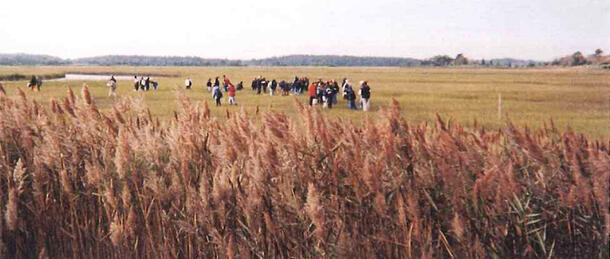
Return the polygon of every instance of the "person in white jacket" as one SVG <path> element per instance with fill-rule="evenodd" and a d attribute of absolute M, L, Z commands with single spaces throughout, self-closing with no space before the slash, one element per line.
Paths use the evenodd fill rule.
<path fill-rule="evenodd" d="M 190 78 L 187 78 L 185 81 L 185 87 L 186 89 L 190 89 L 192 85 L 192 82 Z"/>

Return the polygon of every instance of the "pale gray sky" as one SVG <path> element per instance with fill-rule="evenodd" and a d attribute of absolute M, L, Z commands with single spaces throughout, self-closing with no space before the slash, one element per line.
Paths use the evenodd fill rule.
<path fill-rule="evenodd" d="M 0 4 L 0 53 L 19 52 L 54 55 L 66 58 L 113 54 L 165 55 L 189 55 L 213 58 L 258 58 L 290 54 L 330 54 L 426 58 L 439 54 L 455 55 L 460 52 L 471 58 L 511 57 L 549 60 L 579 50 L 590 54 L 598 47 L 610 52 L 610 0 L 405 0 L 401 1 L 389 0 L 220 0 L 210 1 L 173 0 L 169 1 L 143 0 L 8 0 Z"/>

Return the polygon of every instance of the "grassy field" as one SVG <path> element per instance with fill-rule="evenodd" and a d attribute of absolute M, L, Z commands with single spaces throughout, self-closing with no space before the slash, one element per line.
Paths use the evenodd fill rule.
<path fill-rule="evenodd" d="M 292 97 L 256 95 L 250 90 L 250 80 L 259 74 L 267 78 L 290 81 L 295 76 L 306 76 L 312 79 L 341 79 L 346 76 L 354 84 L 361 80 L 368 80 L 372 88 L 372 111 L 388 106 L 392 98 L 397 99 L 407 120 L 416 123 L 434 120 L 435 113 L 470 127 L 475 119 L 479 125 L 493 129 L 503 126 L 505 121 L 498 116 L 498 95 L 502 96 L 503 110 L 518 127 L 539 128 L 552 118 L 560 129 L 571 128 L 577 132 L 585 133 L 594 138 L 608 139 L 610 135 L 610 71 L 589 68 L 583 69 L 513 69 L 433 68 L 355 68 L 301 67 L 67 67 L 0 67 L 0 75 L 19 73 L 29 75 L 34 74 L 41 75 L 63 73 L 82 73 L 151 74 L 160 84 L 159 91 L 133 92 L 131 81 L 119 81 L 119 96 L 143 97 L 154 115 L 164 118 L 171 117 L 176 107 L 176 91 L 183 91 L 184 78 L 191 77 L 194 83 L 193 89 L 185 93 L 194 100 L 206 100 L 212 105 L 211 95 L 205 89 L 204 84 L 207 78 L 226 74 L 234 83 L 244 81 L 245 90 L 237 93 L 238 108 L 225 105 L 220 108 L 211 107 L 213 115 L 223 116 L 227 110 L 236 111 L 243 108 L 249 111 L 273 109 L 297 117 L 296 107 Z M 68 87 L 78 90 L 85 83 L 89 85 L 99 107 L 104 110 L 117 100 L 107 97 L 107 88 L 104 81 L 46 81 L 41 91 L 27 94 L 47 104 L 50 98 L 60 99 L 66 97 Z M 343 99 L 334 109 L 323 111 L 333 116 L 348 118 L 358 121 L 367 116 L 377 117 L 376 112 L 366 113 L 348 110 Z M 4 82 L 9 95 L 17 94 L 17 88 L 25 89 L 26 81 Z M 306 102 L 306 96 L 300 96 L 299 101 Z"/>
<path fill-rule="evenodd" d="M 509 70 L 358 68 L 96 68 L 64 67 L 56 68 L 16 68 L 28 73 L 64 73 L 73 68 L 88 73 L 149 73 L 179 76 L 159 78 L 161 89 L 157 92 L 133 92 L 129 81 L 121 82 L 120 95 L 142 99 L 109 99 L 103 82 L 86 82 L 91 86 L 80 88 L 84 82 L 48 82 L 41 91 L 22 98 L 17 92 L 26 82 L 10 82 L 0 96 L 0 258 L 602 258 L 609 258 L 610 157 L 607 140 L 608 136 L 608 73 L 595 70 Z M 239 94 L 240 107 L 227 107 L 206 109 L 200 106 L 202 100 L 212 101 L 202 85 L 207 76 L 227 74 L 236 82 L 264 74 L 267 78 L 288 79 L 294 75 L 339 79 L 346 75 L 354 81 L 369 79 L 373 88 L 373 112 L 348 111 L 343 101 L 338 109 L 327 110 L 300 108 L 291 97 L 256 96 L 248 89 Z M 552 116 L 562 129 L 569 124 L 584 136 L 553 127 L 529 132 L 497 118 L 496 101 L 500 93 L 504 99 L 504 106 L 517 126 L 537 127 Z M 195 79 L 195 89 L 180 90 L 185 76 Z M 480 126 L 467 128 L 446 121 L 449 117 L 466 125 L 477 119 Z M 66 87 L 76 88 L 75 97 L 52 101 L 67 96 Z M 163 119 L 167 124 L 149 116 L 146 106 Z M 225 114 L 226 110 L 246 109 L 248 113 Z"/>

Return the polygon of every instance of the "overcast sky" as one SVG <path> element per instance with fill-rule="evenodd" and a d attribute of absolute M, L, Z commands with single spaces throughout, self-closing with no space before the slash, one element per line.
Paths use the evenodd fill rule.
<path fill-rule="evenodd" d="M 47 54 L 67 58 L 114 54 L 161 55 L 189 55 L 210 58 L 258 58 L 291 54 L 329 54 L 426 58 L 439 54 L 455 55 L 461 52 L 471 58 L 513 57 L 548 60 L 580 50 L 590 54 L 598 47 L 610 52 L 610 0 L 417 0 L 256 0 L 198 0 L 145 1 L 135 0 L 5 0 L 0 6 L 0 53 L 22 52 L 36 54 Z"/>

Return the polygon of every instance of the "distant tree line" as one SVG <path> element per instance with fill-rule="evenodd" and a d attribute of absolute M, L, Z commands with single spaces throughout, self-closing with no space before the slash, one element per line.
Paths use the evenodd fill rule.
<path fill-rule="evenodd" d="M 579 51 L 576 52 L 571 55 L 560 58 L 552 61 L 551 65 L 566 66 L 571 66 L 592 65 L 599 65 L 606 66 L 610 65 L 610 55 L 604 55 L 604 51 L 600 49 L 596 49 L 591 55 L 586 56 Z"/>
<path fill-rule="evenodd" d="M 112 55 L 72 59 L 66 59 L 45 55 L 15 54 L 0 54 L 0 65 L 100 65 L 105 66 L 118 65 L 141 66 L 352 66 L 356 67 L 375 66 L 405 67 L 428 66 L 436 66 L 440 67 L 453 66 L 513 67 L 564 66 L 597 65 L 606 66 L 610 65 L 610 56 L 605 56 L 601 49 L 597 49 L 593 54 L 586 56 L 579 52 L 549 62 L 515 59 L 511 58 L 471 60 L 461 53 L 454 57 L 446 55 L 439 55 L 426 59 L 383 57 L 344 56 L 336 55 L 294 55 L 248 60 L 213 59 L 190 56 L 150 56 L 128 55 Z"/>
<path fill-rule="evenodd" d="M 0 54 L 0 65 L 13 65 L 17 66 L 22 65 L 67 65 L 71 63 L 69 60 L 65 60 L 60 58 L 47 55 L 37 55 L 17 53 L 18 54 Z"/>
<path fill-rule="evenodd" d="M 217 59 L 206 59 L 198 57 L 186 56 L 187 57 L 171 56 L 149 56 L 127 55 L 109 55 L 107 56 L 101 56 L 75 59 L 71 60 L 72 64 L 81 65 L 100 65 L 104 66 L 117 65 L 146 66 L 241 66 L 242 64 L 240 60 Z"/>
<path fill-rule="evenodd" d="M 250 60 L 241 62 L 245 65 L 254 66 L 391 66 L 402 67 L 419 66 L 423 65 L 423 61 L 411 58 L 372 57 L 345 56 L 331 55 L 291 55 L 289 56 L 285 56 Z"/>

